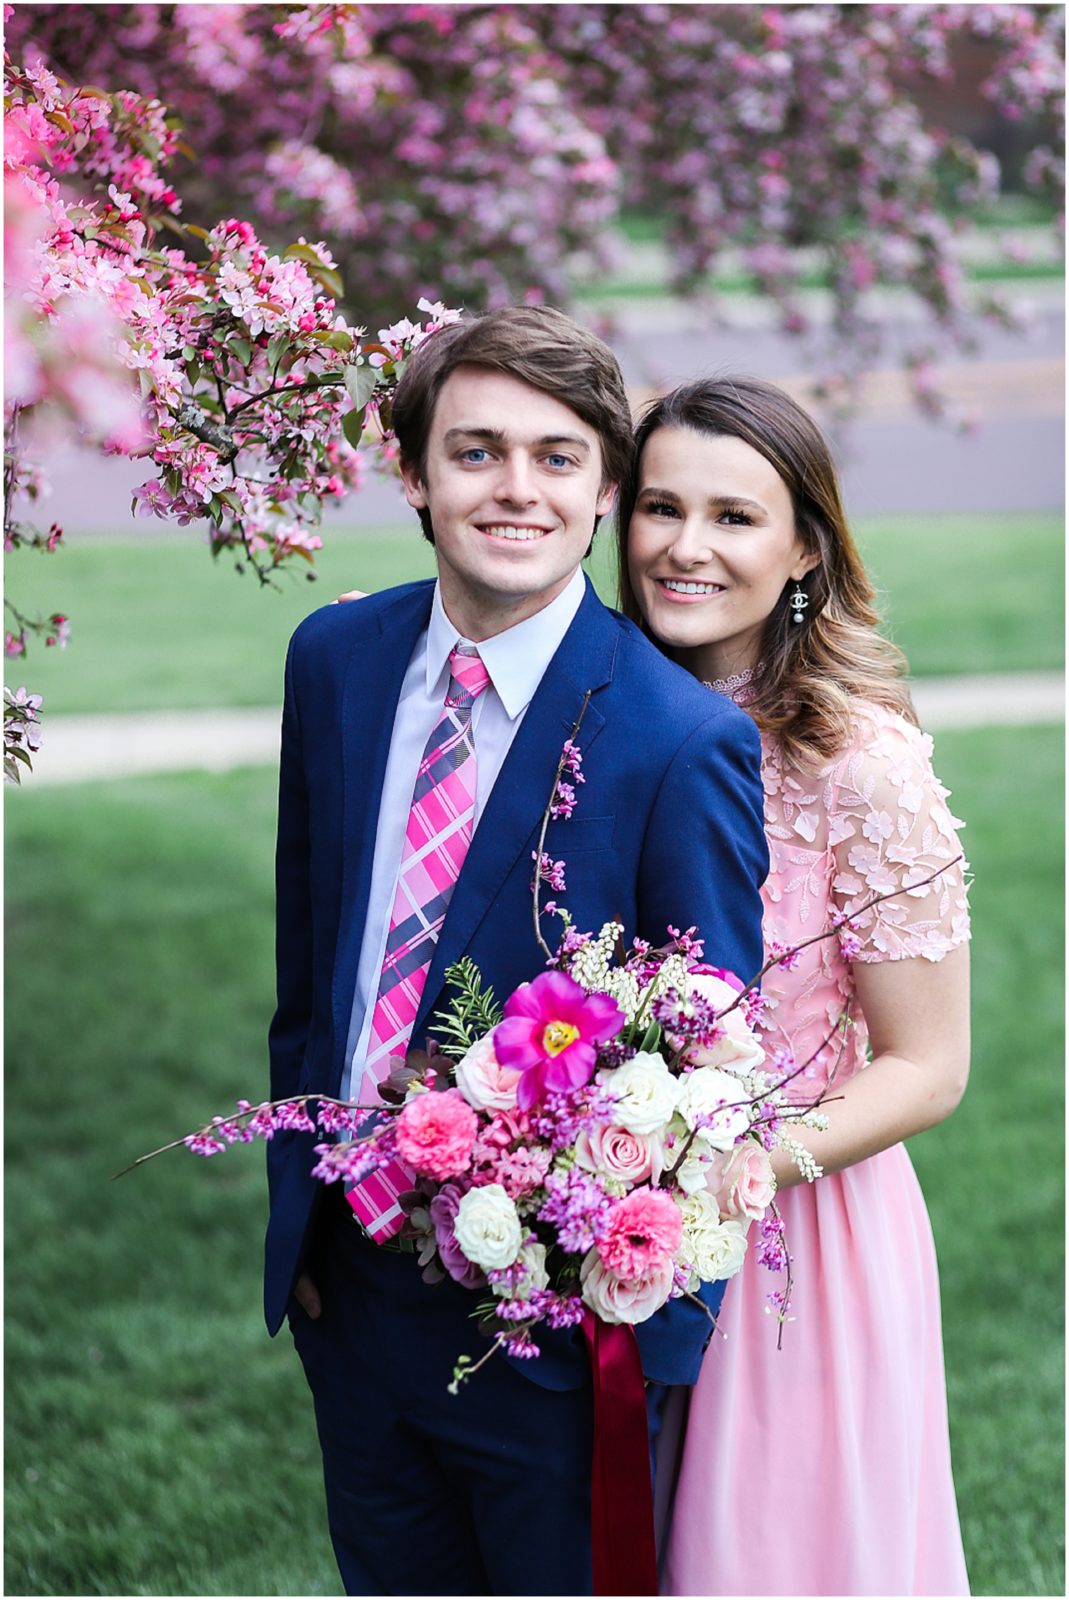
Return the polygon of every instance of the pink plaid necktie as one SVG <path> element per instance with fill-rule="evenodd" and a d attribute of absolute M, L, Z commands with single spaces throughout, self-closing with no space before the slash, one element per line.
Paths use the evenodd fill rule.
<path fill-rule="evenodd" d="M 405 1055 L 437 940 L 472 835 L 476 796 L 476 761 L 471 727 L 472 709 L 491 679 L 477 653 L 456 647 L 449 655 L 450 677 L 443 713 L 428 740 L 416 777 L 359 1095 L 360 1104 L 374 1105 L 377 1086 L 391 1071 L 395 1058 Z M 413 1176 L 402 1162 L 392 1161 L 353 1187 L 345 1197 L 369 1235 L 379 1243 L 397 1234 L 405 1222 L 398 1196 L 413 1186 Z"/>

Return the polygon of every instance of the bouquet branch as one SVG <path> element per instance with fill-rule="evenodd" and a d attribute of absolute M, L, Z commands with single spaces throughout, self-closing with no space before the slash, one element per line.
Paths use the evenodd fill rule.
<path fill-rule="evenodd" d="M 535 873 L 532 897 L 532 907 L 535 938 L 546 957 L 551 962 L 556 959 L 542 935 L 540 922 L 541 912 L 539 889 L 543 880 L 544 846 L 549 823 L 559 804 L 562 780 L 566 767 L 575 762 L 577 753 L 576 742 L 593 691 L 588 688 L 568 740 L 562 749 L 547 804 L 543 813 L 535 857 Z M 578 778 L 578 768 L 572 766 Z"/>

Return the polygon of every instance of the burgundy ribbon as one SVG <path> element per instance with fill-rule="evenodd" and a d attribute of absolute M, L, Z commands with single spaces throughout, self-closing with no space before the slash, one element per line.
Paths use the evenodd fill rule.
<path fill-rule="evenodd" d="M 606 1324 L 587 1309 L 582 1325 L 591 1359 L 594 1407 L 594 1435 L 592 1481 L 592 1532 L 594 1591 L 595 1596 L 657 1595 L 658 1589 L 650 1450 L 644 1385 L 639 1348 L 632 1326 L 621 1324 Z"/>

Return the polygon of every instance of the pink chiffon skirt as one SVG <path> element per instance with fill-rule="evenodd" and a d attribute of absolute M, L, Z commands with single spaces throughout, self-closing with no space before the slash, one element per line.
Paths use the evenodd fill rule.
<path fill-rule="evenodd" d="M 728 1288 L 716 1335 L 690 1400 L 663 1563 L 663 1593 L 683 1595 L 796 1596 L 871 1595 L 962 1595 L 969 1594 L 951 1471 L 935 1249 L 926 1207 L 906 1150 L 899 1145 L 845 1171 L 785 1191 L 780 1198 L 796 1278 L 792 1314 L 777 1351 L 775 1318 L 765 1312 L 767 1291 L 781 1283 L 751 1257 Z"/>

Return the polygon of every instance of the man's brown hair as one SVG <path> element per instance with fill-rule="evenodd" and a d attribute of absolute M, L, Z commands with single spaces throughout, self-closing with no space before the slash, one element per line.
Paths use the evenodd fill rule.
<path fill-rule="evenodd" d="M 511 306 L 445 326 L 430 335 L 411 357 L 394 393 L 391 419 L 404 465 L 414 467 L 425 482 L 426 451 L 437 400 L 445 381 L 461 365 L 474 365 L 500 372 L 531 385 L 566 405 L 597 434 L 601 448 L 603 485 L 621 482 L 629 470 L 633 451 L 631 414 L 618 361 L 605 343 L 555 307 Z M 430 514 L 425 508 L 419 513 L 425 536 L 433 543 Z"/>

